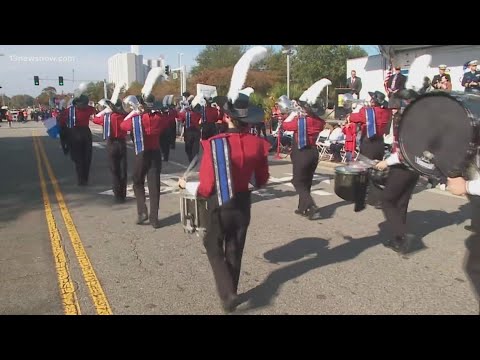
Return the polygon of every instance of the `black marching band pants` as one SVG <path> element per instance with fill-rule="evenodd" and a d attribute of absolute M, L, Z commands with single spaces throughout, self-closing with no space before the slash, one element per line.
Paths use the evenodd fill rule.
<path fill-rule="evenodd" d="M 375 137 L 370 139 L 363 135 L 361 142 L 360 149 L 360 154 L 372 160 L 383 160 L 385 152 L 385 145 L 382 137 Z M 374 186 L 370 180 L 368 190 L 367 203 L 374 206 L 379 206 L 381 202 L 382 196 L 381 190 Z"/>
<path fill-rule="evenodd" d="M 209 214 L 206 229 L 206 233 L 203 240 L 209 261 L 211 265 L 216 284 L 217 289 L 220 299 L 225 302 L 237 294 L 242 258 L 248 226 L 250 222 L 251 198 L 251 192 L 238 193 L 227 203 L 219 207 L 216 193 L 207 200 Z"/>
<path fill-rule="evenodd" d="M 194 128 L 188 128 L 190 129 L 185 129 L 184 133 L 185 149 L 188 159 L 189 162 L 191 162 L 195 156 L 199 153 L 200 145 L 200 132 L 198 129 Z"/>
<path fill-rule="evenodd" d="M 160 148 L 155 150 L 145 150 L 135 156 L 135 159 L 133 175 L 133 188 L 137 203 L 137 215 L 148 214 L 147 208 L 145 202 L 145 176 L 147 178 L 150 202 L 150 213 L 149 220 L 155 222 L 158 220 L 158 216 L 160 196 L 160 176 L 162 164 L 162 157 Z"/>
<path fill-rule="evenodd" d="M 164 161 L 168 162 L 169 158 L 169 155 L 171 147 L 171 137 L 170 128 L 169 128 L 161 134 L 159 138 L 159 140 L 160 146 Z"/>
<path fill-rule="evenodd" d="M 214 136 L 217 135 L 217 128 L 215 123 L 211 123 L 207 122 L 201 125 L 201 139 L 204 140 L 209 139 L 209 138 Z"/>
<path fill-rule="evenodd" d="M 292 148 L 291 156 L 293 168 L 293 174 L 292 183 L 299 196 L 298 211 L 304 212 L 312 206 L 316 206 L 311 194 L 311 188 L 316 167 L 318 166 L 319 154 L 317 148 L 313 146 L 300 150 L 295 142 Z"/>
<path fill-rule="evenodd" d="M 115 198 L 124 200 L 126 198 L 127 176 L 127 154 L 126 139 L 111 138 L 107 140 L 107 150 L 109 161 L 109 165 L 112 176 L 112 187 Z"/>
<path fill-rule="evenodd" d="M 419 178 L 418 173 L 409 170 L 403 165 L 396 165 L 391 167 L 390 167 L 388 176 L 385 187 L 382 194 L 382 210 L 394 237 L 399 238 L 403 237 L 407 232 L 407 228 L 406 224 L 408 207 L 409 202 L 416 185 Z"/>
<path fill-rule="evenodd" d="M 69 128 L 67 131 L 67 141 L 70 151 L 71 159 L 75 164 L 77 175 L 78 185 L 85 185 L 88 183 L 90 167 L 92 158 L 92 134 L 89 127 L 82 127 Z"/>

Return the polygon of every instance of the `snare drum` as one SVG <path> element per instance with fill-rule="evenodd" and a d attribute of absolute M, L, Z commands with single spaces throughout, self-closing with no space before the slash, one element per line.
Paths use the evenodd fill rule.
<path fill-rule="evenodd" d="M 344 200 L 354 202 L 355 204 L 354 211 L 358 212 L 366 208 L 366 202 L 368 182 L 368 171 L 366 168 L 355 166 L 341 166 L 335 168 L 335 183 L 334 190 L 337 195 Z"/>
<path fill-rule="evenodd" d="M 452 177 L 457 176 L 470 164 L 477 153 L 479 142 L 480 95 L 457 93 L 448 93 L 440 91 L 435 91 L 424 94 L 411 103 L 405 110 L 399 125 L 398 140 L 401 153 L 405 162 L 418 173 L 430 177 L 436 177 L 447 175 Z"/>
<path fill-rule="evenodd" d="M 180 206 L 181 222 L 185 232 L 190 233 L 195 233 L 199 236 L 203 236 L 206 231 L 206 227 L 208 216 L 207 199 L 198 198 L 184 190 L 180 191 Z"/>

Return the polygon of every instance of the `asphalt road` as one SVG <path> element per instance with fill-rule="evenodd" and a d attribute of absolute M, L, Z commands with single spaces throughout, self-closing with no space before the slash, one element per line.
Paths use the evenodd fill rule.
<path fill-rule="evenodd" d="M 185 233 L 180 223 L 179 198 L 175 188 L 176 179 L 185 171 L 187 161 L 182 142 L 178 141 L 169 163 L 163 163 L 160 208 L 161 229 L 136 225 L 136 208 L 133 196 L 124 204 L 114 204 L 106 154 L 99 127 L 92 125 L 95 140 L 90 185 L 85 188 L 77 187 L 73 162 L 61 152 L 58 141 L 48 138 L 41 123 L 29 122 L 25 124 L 14 123 L 12 130 L 4 123 L 0 124 L 1 177 L 0 186 L 0 314 L 222 314 L 208 261 L 200 238 Z M 371 207 L 360 213 L 353 213 L 353 206 L 334 195 L 332 168 L 319 167 L 315 178 L 314 199 L 322 210 L 322 220 L 312 222 L 294 215 L 298 199 L 289 182 L 292 167 L 289 160 L 276 161 L 271 158 L 270 169 L 272 180 L 268 187 L 253 196 L 252 219 L 246 243 L 239 290 L 245 300 L 235 314 L 478 314 L 478 304 L 463 268 L 465 241 L 469 233 L 462 227 L 468 223 L 470 207 L 465 199 L 434 190 L 428 190 L 420 183 L 408 208 L 410 230 L 423 238 L 423 249 L 405 256 L 399 255 L 381 245 L 381 240 L 387 233 L 382 212 Z M 129 147 L 129 185 L 133 161 L 133 149 Z"/>

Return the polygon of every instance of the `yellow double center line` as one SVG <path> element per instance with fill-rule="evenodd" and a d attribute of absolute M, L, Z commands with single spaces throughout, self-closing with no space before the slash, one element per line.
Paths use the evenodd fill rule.
<path fill-rule="evenodd" d="M 42 193 L 49 230 L 57 271 L 59 283 L 65 314 L 80 314 L 80 309 L 66 260 L 66 256 L 61 242 L 61 238 L 52 212 L 42 167 L 42 159 L 45 166 L 55 193 L 60 210 L 75 253 L 79 263 L 85 281 L 97 313 L 100 315 L 111 315 L 112 311 L 102 288 L 82 243 L 79 235 L 64 199 L 40 138 L 34 134 L 33 140 L 35 153 L 37 161 Z"/>

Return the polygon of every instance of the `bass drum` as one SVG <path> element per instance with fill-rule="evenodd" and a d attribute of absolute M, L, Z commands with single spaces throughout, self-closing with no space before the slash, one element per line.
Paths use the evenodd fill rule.
<path fill-rule="evenodd" d="M 413 169 L 423 175 L 430 177 L 439 177 L 445 174 L 451 177 L 459 176 L 472 161 L 477 152 L 479 138 L 480 95 L 457 93 L 448 93 L 440 91 L 434 91 L 420 96 L 405 109 L 399 125 L 398 139 L 400 151 L 405 162 Z"/>

